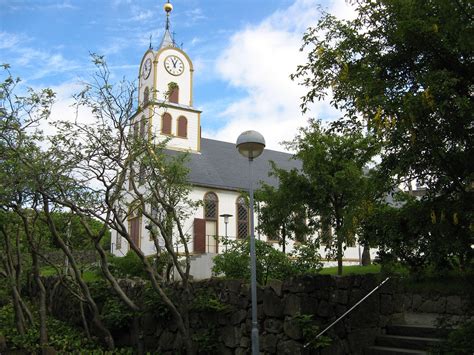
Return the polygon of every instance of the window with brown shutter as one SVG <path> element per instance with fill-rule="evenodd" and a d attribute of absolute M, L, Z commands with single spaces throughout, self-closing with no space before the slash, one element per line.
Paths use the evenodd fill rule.
<path fill-rule="evenodd" d="M 140 137 L 143 139 L 147 138 L 146 137 L 146 120 L 145 116 L 142 116 L 140 123 Z"/>
<path fill-rule="evenodd" d="M 171 115 L 168 113 L 164 113 L 162 117 L 162 128 L 161 130 L 162 134 L 167 134 L 171 135 L 171 131 L 172 119 Z"/>
<path fill-rule="evenodd" d="M 177 134 L 178 136 L 183 138 L 187 138 L 187 121 L 186 117 L 182 116 L 181 115 L 178 119 L 178 127 Z"/>
<path fill-rule="evenodd" d="M 129 220 L 130 232 L 130 237 L 132 241 L 135 246 L 140 247 L 140 225 L 141 220 L 140 215 Z"/>
<path fill-rule="evenodd" d="M 194 252 L 197 253 L 205 253 L 206 249 L 205 231 L 206 221 L 203 219 L 194 218 Z"/>

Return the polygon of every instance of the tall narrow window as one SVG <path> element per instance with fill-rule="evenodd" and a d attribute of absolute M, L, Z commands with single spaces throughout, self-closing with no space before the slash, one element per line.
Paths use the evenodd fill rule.
<path fill-rule="evenodd" d="M 178 125 L 177 133 L 178 137 L 187 138 L 187 121 L 186 117 L 182 116 L 181 116 L 178 118 L 178 122 L 177 127 Z"/>
<path fill-rule="evenodd" d="M 141 216 L 138 214 L 129 219 L 129 232 L 131 241 L 136 245 L 134 246 L 140 247 L 140 234 L 141 220 Z"/>
<path fill-rule="evenodd" d="M 179 103 L 179 87 L 176 83 L 172 82 L 168 84 L 169 103 L 170 102 L 175 103 Z"/>
<path fill-rule="evenodd" d="M 249 230 L 248 223 L 249 216 L 248 207 L 246 199 L 242 196 L 240 196 L 237 200 L 236 205 L 237 227 L 237 238 L 247 238 Z"/>
<path fill-rule="evenodd" d="M 217 220 L 218 218 L 218 198 L 216 194 L 212 192 L 210 192 L 205 194 L 204 201 L 204 211 L 205 211 L 204 215 L 206 220 Z"/>
<path fill-rule="evenodd" d="M 150 92 L 148 87 L 145 87 L 144 91 L 143 100 L 143 105 L 146 106 L 149 102 L 149 96 Z"/>
<path fill-rule="evenodd" d="M 204 207 L 205 229 L 205 251 L 208 253 L 218 253 L 218 237 L 217 239 L 218 231 L 217 225 L 218 219 L 218 198 L 216 194 L 212 192 L 208 192 L 204 197 Z"/>
<path fill-rule="evenodd" d="M 142 116 L 140 123 L 140 137 L 143 139 L 147 138 L 146 137 L 146 120 L 145 116 Z"/>
<path fill-rule="evenodd" d="M 133 124 L 133 135 L 134 139 L 137 139 L 138 138 L 139 130 L 139 120 L 138 122 L 137 118 Z"/>
<path fill-rule="evenodd" d="M 168 113 L 164 113 L 162 117 L 162 128 L 161 130 L 162 134 L 169 134 L 170 136 L 171 132 L 172 118 L 170 114 Z"/>

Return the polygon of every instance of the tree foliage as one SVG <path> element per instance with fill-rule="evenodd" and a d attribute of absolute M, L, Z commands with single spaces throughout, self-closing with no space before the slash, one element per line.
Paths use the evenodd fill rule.
<path fill-rule="evenodd" d="M 322 266 L 317 248 L 309 246 L 301 247 L 295 251 L 293 255 L 288 255 L 276 249 L 271 245 L 256 239 L 256 262 L 257 280 L 261 285 L 265 285 L 267 281 L 273 279 L 284 280 L 290 277 L 302 274 L 317 273 Z M 250 249 L 249 238 L 242 240 L 230 240 L 225 242 L 230 246 L 225 252 L 214 257 L 213 274 L 218 275 L 223 274 L 229 278 L 250 280 Z"/>
<path fill-rule="evenodd" d="M 278 188 L 272 186 L 264 183 L 255 193 L 255 197 L 259 204 L 258 216 L 259 222 L 257 228 L 271 240 L 277 240 L 282 247 L 282 251 L 286 253 L 286 245 L 289 238 L 298 242 L 304 242 L 306 237 L 309 233 L 310 229 L 306 223 L 307 212 L 306 206 L 302 201 L 300 194 L 299 185 L 299 177 L 296 170 L 287 171 L 279 168 L 272 162 L 273 173 L 278 179 Z"/>
<path fill-rule="evenodd" d="M 331 125 L 332 130 L 347 133 L 361 126 L 383 145 L 380 156 L 379 176 L 391 179 L 391 190 L 404 183 L 427 187 L 421 202 L 409 202 L 400 210 L 384 207 L 375 210 L 376 215 L 370 218 L 381 223 L 373 238 L 386 250 L 389 244 L 396 257 L 424 264 L 421 259 L 434 261 L 429 255 L 439 254 L 443 248 L 446 255 L 459 255 L 463 264 L 470 258 L 470 246 L 473 242 L 472 225 L 474 198 L 473 122 L 474 52 L 474 5 L 468 0 L 445 1 L 441 0 L 419 1 L 391 0 L 355 0 L 353 4 L 358 16 L 351 21 L 340 20 L 330 14 L 324 14 L 317 24 L 305 33 L 303 49 L 308 52 L 307 63 L 299 66 L 293 78 L 309 89 L 302 102 L 302 109 L 306 112 L 311 102 L 325 98 L 331 93 L 331 104 L 342 111 L 342 117 Z M 430 220 L 432 213 L 455 216 L 468 224 L 453 226 L 443 221 L 432 225 Z M 412 256 L 404 255 L 403 248 L 411 249 Z M 447 244 L 446 237 L 454 242 Z"/>
<path fill-rule="evenodd" d="M 303 99 L 302 108 L 306 111 L 309 103 L 327 96 L 330 88 L 332 105 L 344 111 L 344 117 L 334 124 L 334 128 L 349 130 L 355 126 L 364 124 L 372 134 L 385 143 L 381 165 L 386 174 L 400 180 L 417 180 L 419 184 L 427 185 L 431 194 L 457 195 L 472 207 L 473 158 L 473 120 L 474 40 L 474 5 L 468 0 L 445 1 L 441 0 L 420 1 L 388 0 L 373 1 L 355 0 L 358 17 L 351 21 L 343 21 L 327 14 L 304 35 L 304 48 L 308 50 L 308 63 L 299 66 L 293 78 L 301 81 L 309 90 Z"/>
<path fill-rule="evenodd" d="M 353 242 L 359 221 L 359 217 L 364 211 L 363 207 L 372 196 L 368 193 L 369 178 L 364 169 L 378 149 L 378 145 L 370 138 L 365 137 L 357 131 L 344 135 L 324 128 L 319 121 L 312 120 L 307 128 L 301 129 L 300 134 L 288 145 L 297 152 L 294 156 L 302 162 L 302 167 L 301 171 L 294 170 L 288 173 L 279 169 L 274 170 L 277 176 L 281 176 L 284 183 L 279 186 L 280 190 L 285 191 L 288 195 L 288 204 L 292 206 L 293 204 L 306 211 L 309 227 L 321 236 L 325 237 L 323 241 L 327 248 L 338 259 L 339 273 L 342 273 L 342 261 L 344 245 Z M 335 238 L 329 238 L 324 234 L 330 234 L 331 230 L 335 232 Z"/>

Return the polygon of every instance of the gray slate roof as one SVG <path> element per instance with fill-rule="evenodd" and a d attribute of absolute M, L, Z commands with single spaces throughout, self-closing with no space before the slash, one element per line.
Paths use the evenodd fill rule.
<path fill-rule="evenodd" d="M 224 142 L 205 138 L 201 138 L 201 154 L 191 153 L 188 165 L 190 169 L 189 176 L 189 180 L 192 184 L 201 186 L 234 190 L 248 190 L 249 184 L 249 164 L 248 160 L 239 154 L 234 143 Z M 269 177 L 268 174 L 271 170 L 270 161 L 274 161 L 278 167 L 288 170 L 295 168 L 301 169 L 301 162 L 292 158 L 292 154 L 265 149 L 261 156 L 255 159 L 252 164 L 252 179 L 254 188 L 259 187 L 261 181 L 276 187 L 278 184 L 276 177 Z"/>

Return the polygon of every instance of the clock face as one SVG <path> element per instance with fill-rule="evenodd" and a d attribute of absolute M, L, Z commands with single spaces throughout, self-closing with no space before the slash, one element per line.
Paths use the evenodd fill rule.
<path fill-rule="evenodd" d="M 184 69 L 184 65 L 180 58 L 174 55 L 167 56 L 164 62 L 165 69 L 171 74 L 175 76 L 181 75 L 183 73 Z"/>
<path fill-rule="evenodd" d="M 151 69 L 152 63 L 150 58 L 148 58 L 145 62 L 142 69 L 142 77 L 143 79 L 147 79 L 149 76 L 151 72 Z"/>

